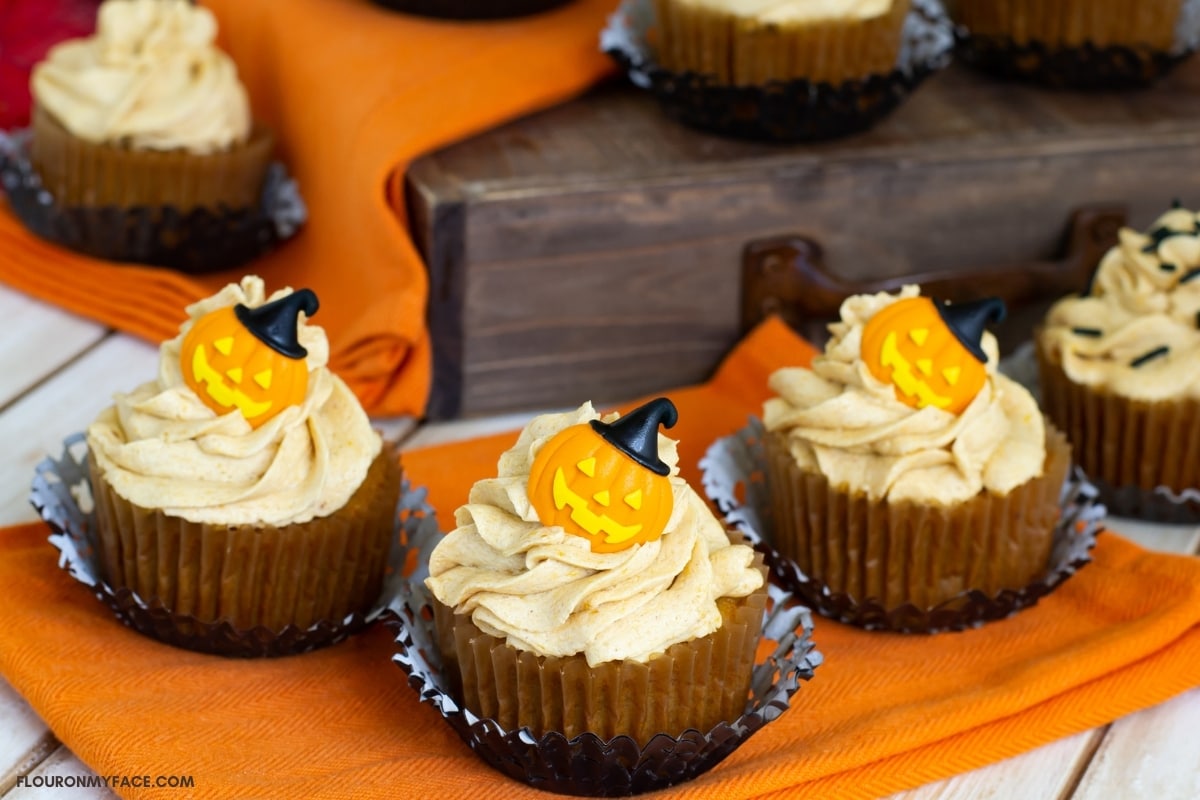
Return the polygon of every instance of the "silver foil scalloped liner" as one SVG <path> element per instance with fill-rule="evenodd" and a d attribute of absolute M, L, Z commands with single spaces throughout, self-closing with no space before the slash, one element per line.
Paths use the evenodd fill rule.
<path fill-rule="evenodd" d="M 416 553 L 412 573 L 395 582 L 387 622 L 396 628 L 394 661 L 407 675 L 409 684 L 486 763 L 508 777 L 545 791 L 584 796 L 629 796 L 688 782 L 715 766 L 761 728 L 785 712 L 802 681 L 811 679 L 823 656 L 812 645 L 812 616 L 788 591 L 769 584 L 769 603 L 762 636 L 777 643 L 775 650 L 754 667 L 750 697 L 744 714 L 735 721 L 720 724 L 707 732 L 689 730 L 677 736 L 661 733 L 642 746 L 626 735 L 606 741 L 588 732 L 572 739 L 551 731 L 538 739 L 526 728 L 510 731 L 460 705 L 449 692 L 437 646 L 429 590 L 425 587 L 430 553 L 441 537 L 435 521 L 428 521 L 405 538 L 403 548 Z"/>
<path fill-rule="evenodd" d="M 956 56 L 971 66 L 996 77 L 1026 81 L 1052 88 L 1080 90 L 1119 90 L 1145 87 L 1169 72 L 1189 57 L 1200 44 L 1200 0 L 1185 0 L 1176 25 L 1173 43 L 1169 50 L 1163 51 L 1144 46 L 1111 45 L 1099 47 L 1089 43 L 1076 47 L 1051 47 L 1039 42 L 1018 42 L 1008 36 L 973 34 L 962 25 L 955 28 Z"/>
<path fill-rule="evenodd" d="M 823 616 L 869 630 L 909 633 L 932 633 L 964 630 L 1009 616 L 1038 602 L 1088 562 L 1107 509 L 1099 501 L 1097 490 L 1076 467 L 1071 470 L 1060 493 L 1061 514 L 1054 533 L 1053 547 L 1045 576 L 1027 586 L 990 595 L 978 590 L 968 590 L 933 607 L 921 608 L 909 603 L 889 609 L 870 598 L 862 599 L 831 590 L 824 582 L 803 572 L 795 562 L 784 556 L 771 545 L 772 517 L 770 498 L 765 474 L 764 429 L 760 420 L 752 416 L 747 426 L 712 443 L 701 462 L 704 489 L 729 525 L 743 532 L 764 555 L 765 562 L 778 582 Z"/>
<path fill-rule="evenodd" d="M 277 632 L 260 626 L 249 630 L 237 629 L 227 621 L 209 622 L 173 612 L 155 600 L 147 601 L 128 588 L 112 588 L 100 578 L 94 539 L 96 524 L 87 464 L 86 434 L 77 433 L 65 438 L 61 457 L 47 457 L 37 465 L 29 501 L 53 532 L 48 540 L 59 552 L 58 565 L 89 589 L 96 598 L 109 607 L 120 621 L 142 634 L 179 648 L 229 657 L 251 658 L 284 656 L 303 653 L 335 644 L 379 619 L 386 611 L 386 600 L 394 593 L 395 580 L 402 570 L 403 549 L 399 542 L 434 512 L 425 501 L 425 489 L 411 487 L 404 478 L 396 515 L 396 531 L 389 557 L 389 570 L 379 602 L 365 614 L 353 613 L 340 620 L 321 621 L 304 630 L 290 625 Z"/>
<path fill-rule="evenodd" d="M 895 70 L 836 85 L 798 80 L 751 86 L 733 86 L 721 83 L 711 76 L 672 72 L 657 65 L 647 35 L 656 22 L 652 0 L 623 0 L 600 35 L 600 48 L 623 68 L 634 85 L 652 92 L 667 115 L 695 128 L 734 137 L 779 142 L 813 141 L 839 137 L 866 130 L 896 109 L 925 79 L 949 64 L 954 44 L 953 25 L 939 0 L 914 0 L 904 26 L 902 45 Z"/>
<path fill-rule="evenodd" d="M 44 187 L 28 156 L 29 130 L 0 134 L 0 182 L 13 212 L 26 228 L 41 238 L 93 258 L 171 268 L 187 273 L 198 274 L 236 267 L 267 253 L 294 235 L 307 219 L 307 211 L 297 185 L 280 162 L 270 164 L 257 207 L 244 209 L 199 208 L 186 212 L 172 206 L 96 207 L 60 205 Z"/>

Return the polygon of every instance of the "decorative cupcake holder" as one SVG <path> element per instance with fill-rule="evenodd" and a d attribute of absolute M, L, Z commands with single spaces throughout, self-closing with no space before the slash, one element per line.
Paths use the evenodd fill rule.
<path fill-rule="evenodd" d="M 1191 56 L 1200 44 L 1200 0 L 1184 0 L 1171 49 L 1164 52 L 1145 47 L 1115 45 L 1098 47 L 1088 43 L 1078 47 L 1050 47 L 1040 42 L 1017 43 L 1011 37 L 972 34 L 964 25 L 955 28 L 956 56 L 977 69 L 1002 78 L 1024 80 L 1059 89 L 1114 90 L 1145 87 Z"/>
<path fill-rule="evenodd" d="M 241 210 L 197 208 L 185 213 L 172 206 L 103 207 L 61 206 L 44 187 L 29 158 L 29 130 L 10 133 L 0 132 L 0 183 L 16 216 L 31 232 L 46 240 L 95 258 L 173 268 L 187 273 L 202 273 L 235 267 L 267 253 L 294 235 L 307 219 L 307 210 L 296 184 L 280 162 L 270 164 L 258 207 Z"/>
<path fill-rule="evenodd" d="M 977 590 L 968 590 L 933 607 L 919 608 L 911 604 L 887 609 L 871 598 L 861 599 L 833 590 L 817 578 L 808 575 L 771 545 L 771 505 L 765 477 L 764 429 L 760 420 L 752 417 L 746 427 L 713 443 L 701 461 L 704 488 L 729 525 L 742 531 L 763 554 L 774 578 L 822 616 L 870 630 L 916 633 L 959 631 L 1004 618 L 1035 603 L 1088 563 L 1106 510 L 1098 501 L 1098 492 L 1076 468 L 1064 483 L 1060 501 L 1062 512 L 1055 529 L 1053 547 L 1046 575 L 1023 588 L 1002 591 L 993 596 Z"/>
<path fill-rule="evenodd" d="M 399 542 L 424 527 L 436 526 L 431 509 L 425 501 L 425 490 L 411 488 L 405 479 L 397 507 L 395 536 L 389 556 L 389 575 L 379 602 L 365 614 L 353 613 L 340 620 L 321 621 L 304 630 L 291 626 L 276 632 L 260 626 L 249 630 L 236 629 L 228 621 L 204 622 L 185 614 L 176 614 L 155 601 L 149 603 L 128 588 L 113 589 L 100 578 L 93 539 L 96 523 L 87 464 L 86 434 L 76 433 L 64 440 L 64 450 L 60 458 L 47 457 L 37 466 L 29 500 L 54 532 L 48 540 L 60 553 L 58 564 L 84 585 L 125 624 L 143 634 L 177 647 L 229 657 L 272 657 L 302 653 L 335 644 L 382 617 L 402 569 L 404 551 Z"/>
<path fill-rule="evenodd" d="M 395 662 L 408 676 L 409 683 L 486 763 L 508 776 L 542 790 L 585 796 L 623 796 L 664 788 L 687 781 L 712 768 L 764 726 L 783 713 L 803 680 L 810 679 L 823 658 L 811 642 L 812 619 L 808 610 L 794 601 L 792 594 L 773 585 L 768 586 L 770 601 L 762 635 L 778 644 L 773 652 L 753 670 L 750 699 L 743 715 L 733 722 L 721 723 L 708 732 L 689 730 L 676 737 L 663 732 L 641 747 L 631 737 L 619 736 L 607 742 L 588 732 L 569 740 L 555 731 L 536 739 L 527 728 L 509 731 L 459 705 L 449 693 L 437 647 L 429 593 L 423 582 L 428 575 L 429 555 L 441 535 L 435 526 L 426 526 L 407 538 L 402 549 L 416 552 L 414 572 L 397 584 L 388 622 L 397 628 Z"/>
<path fill-rule="evenodd" d="M 923 80 L 949 64 L 954 43 L 953 26 L 939 0 L 914 0 L 904 26 L 902 45 L 895 70 L 885 75 L 874 75 L 836 85 L 797 80 L 739 87 L 720 83 L 712 76 L 672 72 L 657 65 L 647 34 L 656 22 L 652 0 L 624 0 L 601 33 L 600 47 L 626 71 L 632 83 L 653 93 L 669 116 L 700 129 L 737 137 L 780 142 L 810 141 L 839 137 L 867 129 L 893 111 Z"/>

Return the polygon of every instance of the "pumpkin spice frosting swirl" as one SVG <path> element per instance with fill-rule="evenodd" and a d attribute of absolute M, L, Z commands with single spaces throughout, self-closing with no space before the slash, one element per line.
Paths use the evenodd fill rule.
<path fill-rule="evenodd" d="M 1104 256 L 1087 291 L 1058 301 L 1049 312 L 1039 340 L 1073 382 L 1135 400 L 1154 401 L 1200 397 L 1200 215 L 1178 207 L 1161 216 L 1146 234 L 1127 228 L 1120 230 L 1119 243 Z"/>
<path fill-rule="evenodd" d="M 254 428 L 237 409 L 220 415 L 209 408 L 185 382 L 180 363 L 181 344 L 196 321 L 212 311 L 240 303 L 251 309 L 292 294 L 287 288 L 266 297 L 262 279 L 250 276 L 187 308 L 190 317 L 178 336 L 161 344 L 158 376 L 127 394 L 116 393 L 113 405 L 103 411 L 86 431 L 90 456 L 114 490 L 131 503 L 199 523 L 288 525 L 326 516 L 343 507 L 361 484 L 383 443 L 347 385 L 327 369 L 328 345 L 324 330 L 299 318 L 297 338 L 308 353 L 300 367 L 308 370 L 307 391 L 301 403 L 289 406 Z M 250 330 L 228 332 L 231 336 L 251 337 Z"/>
<path fill-rule="evenodd" d="M 983 387 L 959 415 L 931 405 L 918 409 L 897 400 L 895 387 L 876 378 L 861 358 L 864 326 L 872 317 L 895 302 L 920 295 L 917 286 L 905 286 L 899 294 L 860 295 L 846 299 L 840 310 L 841 321 L 830 326 L 832 336 L 823 354 L 814 358 L 811 368 L 783 368 L 769 378 L 769 386 L 775 394 L 764 406 L 764 425 L 769 431 L 786 433 L 790 453 L 802 469 L 822 473 L 833 486 L 866 493 L 871 499 L 907 500 L 948 506 L 963 502 L 984 490 L 1002 495 L 1042 473 L 1046 454 L 1043 417 L 1029 391 L 997 372 L 998 348 L 994 336 L 985 332 L 980 346 L 987 357 Z"/>
<path fill-rule="evenodd" d="M 218 23 L 210 11 L 183 0 L 106 0 L 99 9 L 95 36 L 64 42 L 52 48 L 46 59 L 35 67 L 30 86 L 36 103 L 74 135 L 89 142 L 128 145 L 138 149 L 170 150 L 183 149 L 199 155 L 221 151 L 247 139 L 251 126 L 249 102 L 232 60 L 214 45 Z"/>
<path fill-rule="evenodd" d="M 538 416 L 523 430 L 514 446 L 500 457 L 497 478 L 481 480 L 472 487 L 467 504 L 456 510 L 456 529 L 447 534 L 431 554 L 427 584 L 440 603 L 469 616 L 480 630 L 519 649 L 545 656 L 585 655 L 589 667 L 615 660 L 646 661 L 677 643 L 709 635 L 723 624 L 717 598 L 747 596 L 762 585 L 762 575 L 752 564 L 754 553 L 747 545 L 734 544 L 703 501 L 678 474 L 675 440 L 658 434 L 659 458 L 669 466 L 674 507 L 662 536 L 613 553 L 594 553 L 587 539 L 541 523 L 526 490 L 531 468 L 539 451 L 558 433 L 571 426 L 601 419 L 588 402 L 573 412 Z"/>

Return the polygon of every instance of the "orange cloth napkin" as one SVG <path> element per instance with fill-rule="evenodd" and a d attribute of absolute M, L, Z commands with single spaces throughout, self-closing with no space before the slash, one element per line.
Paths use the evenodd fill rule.
<path fill-rule="evenodd" d="M 546 798 L 545 794 L 503 777 L 483 764 L 406 684 L 403 673 L 390 662 L 392 638 L 382 625 L 325 651 L 277 660 L 235 661 L 172 649 L 125 629 L 79 584 L 57 568 L 42 524 L 0 530 L 0 670 L 72 750 L 102 775 L 192 776 L 196 797 L 213 798 Z M 682 798 L 795 797 L 871 798 L 975 768 L 1165 700 L 1200 681 L 1200 560 L 1150 553 L 1109 533 L 1101 536 L 1093 562 L 1034 607 L 976 630 L 932 636 L 869 633 L 818 618 L 814 641 L 827 659 L 793 699 L 791 708 L 710 772 L 671 791 Z M 737 347 L 710 384 L 669 393 L 680 409 L 677 435 L 685 477 L 698 481 L 697 461 L 711 441 L 740 427 L 760 409 L 766 376 L 777 366 L 807 361 L 813 351 L 777 321 L 769 321 Z M 402 457 L 413 482 L 428 487 L 441 519 L 448 520 L 476 478 L 495 474 L 496 457 L 516 439 L 511 433 L 407 453 Z M 178 796 L 178 790 L 119 790 L 130 798 Z"/>
<path fill-rule="evenodd" d="M 371 413 L 422 414 L 429 390 L 432 351 L 425 326 L 426 272 L 407 230 L 401 174 L 416 157 L 582 91 L 613 68 L 598 48 L 599 32 L 617 0 L 576 0 L 561 9 L 515 21 L 488 23 L 447 23 L 398 14 L 360 0 L 204 0 L 220 19 L 222 46 L 234 57 L 258 117 L 276 129 L 283 157 L 310 210 L 307 228 L 277 251 L 242 268 L 202 277 L 94 260 L 49 244 L 28 234 L 6 207 L 0 209 L 0 282 L 155 343 L 177 334 L 185 306 L 249 271 L 264 276 L 270 290 L 286 285 L 312 287 L 323 301 L 318 321 L 331 334 L 331 366 L 350 384 Z"/>

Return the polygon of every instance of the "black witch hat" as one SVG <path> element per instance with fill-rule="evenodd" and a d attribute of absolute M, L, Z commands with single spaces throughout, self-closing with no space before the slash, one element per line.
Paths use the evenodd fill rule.
<path fill-rule="evenodd" d="M 310 289 L 305 288 L 255 308 L 250 308 L 240 303 L 235 306 L 235 313 L 238 319 L 255 337 L 282 355 L 295 359 L 307 357 L 307 350 L 298 342 L 298 318 L 300 310 L 310 317 L 315 314 L 319 306 L 317 295 Z"/>
<path fill-rule="evenodd" d="M 989 360 L 981 346 L 982 336 L 988 322 L 1002 322 L 1006 316 L 1006 305 L 1000 298 L 987 298 L 981 300 L 952 304 L 935 299 L 934 304 L 942 320 L 963 346 L 980 362 L 985 363 Z"/>
<path fill-rule="evenodd" d="M 657 437 L 660 424 L 670 429 L 676 422 L 678 417 L 677 409 L 669 399 L 662 397 L 650 401 L 610 424 L 595 420 L 590 423 L 592 427 L 601 437 L 645 468 L 665 477 L 671 469 L 659 458 Z"/>

